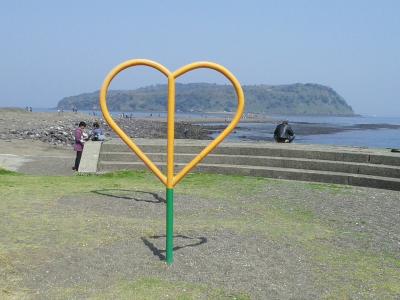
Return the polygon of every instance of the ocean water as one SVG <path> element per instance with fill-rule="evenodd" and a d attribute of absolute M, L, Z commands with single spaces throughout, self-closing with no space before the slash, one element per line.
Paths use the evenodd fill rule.
<path fill-rule="evenodd" d="M 335 134 L 305 136 L 298 142 L 305 143 L 313 143 L 352 146 L 379 148 L 400 148 L 400 129 L 390 129 L 382 128 L 380 129 L 353 130 L 334 133 Z M 340 126 L 356 125 L 361 124 L 383 124 L 400 125 L 400 117 L 361 116 L 357 116 L 355 117 L 328 117 L 324 118 L 318 117 L 304 117 L 300 119 L 305 121 L 310 120 L 315 122 L 319 121 Z M 291 118 L 295 121 L 298 118 Z"/>
<path fill-rule="evenodd" d="M 361 129 L 357 129 L 325 134 L 318 134 L 306 135 L 296 134 L 295 143 L 304 144 L 322 144 L 378 148 L 400 148 L 400 129 L 388 129 L 384 128 L 378 129 Z M 400 117 L 364 116 L 347 117 L 325 116 L 272 116 L 277 120 L 288 120 L 295 132 L 299 123 L 306 124 L 312 126 L 321 127 L 325 126 L 339 128 L 346 128 L 361 124 L 381 124 L 400 125 Z M 269 123 L 241 123 L 237 129 L 227 139 L 233 141 L 248 140 L 261 140 L 272 141 L 273 133 L 276 125 Z M 187 113 L 176 113 L 177 117 L 188 118 L 205 118 L 225 117 L 225 114 Z M 166 112 L 127 112 L 128 115 L 132 114 L 133 117 L 149 117 L 151 113 L 155 117 L 166 117 Z M 34 111 L 56 111 L 53 109 L 34 109 Z M 121 114 L 120 112 L 111 112 L 112 116 L 117 116 Z M 95 110 L 96 116 L 101 116 L 101 112 Z M 81 111 L 88 114 L 93 114 L 93 111 Z M 217 136 L 217 132 L 212 136 Z"/>
<path fill-rule="evenodd" d="M 335 133 L 306 135 L 296 134 L 295 143 L 304 144 L 323 144 L 347 146 L 367 147 L 376 148 L 400 148 L 400 129 L 389 129 L 385 128 L 375 129 L 362 129 L 358 128 L 353 130 L 347 130 Z M 381 124 L 400 125 L 400 117 L 384 117 L 366 116 L 344 117 L 303 116 L 276 116 L 276 120 L 288 120 L 295 132 L 299 122 L 307 125 L 321 127 L 325 126 L 339 128 L 347 128 L 362 124 Z M 250 123 L 246 124 L 241 124 L 241 126 L 230 138 L 230 140 L 236 140 L 245 139 L 252 140 L 259 139 L 272 140 L 273 132 L 276 126 L 272 124 L 263 124 Z"/>
<path fill-rule="evenodd" d="M 311 136 L 300 137 L 297 141 L 298 143 L 309 144 L 327 144 L 334 145 L 353 146 L 375 148 L 400 148 L 400 130 L 392 129 L 377 129 L 373 130 L 364 130 L 350 131 L 340 132 L 332 134 L 311 135 Z"/>

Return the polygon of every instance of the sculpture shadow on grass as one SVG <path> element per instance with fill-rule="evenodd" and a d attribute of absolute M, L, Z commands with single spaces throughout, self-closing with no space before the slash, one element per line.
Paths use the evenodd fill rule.
<path fill-rule="evenodd" d="M 141 237 L 142 240 L 145 245 L 152 251 L 154 255 L 159 257 L 160 260 L 165 260 L 166 258 L 164 254 L 166 252 L 164 249 L 160 249 L 155 246 L 149 239 L 158 239 L 167 237 L 164 235 L 159 235 L 161 236 L 151 236 L 147 238 L 145 237 Z M 207 243 L 207 238 L 205 237 L 191 237 L 183 235 L 175 235 L 174 238 L 180 238 L 190 240 L 196 240 L 198 241 L 194 243 L 181 246 L 177 246 L 173 248 L 175 252 L 176 251 L 185 248 L 190 247 L 194 247 L 199 246 L 205 243 Z"/>
<path fill-rule="evenodd" d="M 121 199 L 132 200 L 140 202 L 155 203 L 155 204 L 162 203 L 166 203 L 166 199 L 160 196 L 156 193 L 144 191 L 137 190 L 119 189 L 103 189 L 101 190 L 94 190 L 90 192 L 100 195 Z M 136 197 L 135 193 L 136 194 L 150 195 L 153 199 L 149 199 Z M 120 193 L 129 193 L 133 194 L 133 196 L 127 195 L 120 195 Z"/>

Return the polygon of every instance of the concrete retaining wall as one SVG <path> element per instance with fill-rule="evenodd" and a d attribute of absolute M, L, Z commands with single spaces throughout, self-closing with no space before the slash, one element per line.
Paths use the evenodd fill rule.
<path fill-rule="evenodd" d="M 355 185 L 400 190 L 400 154 L 391 152 L 385 149 L 374 149 L 312 145 L 261 143 L 223 143 L 198 166 L 194 171 L 199 172 L 208 172 L 226 174 L 244 175 L 310 181 Z M 116 139 L 103 144 L 100 153 L 97 171 L 102 172 L 123 169 L 145 169 L 144 165 L 130 150 L 126 145 Z M 177 140 L 175 159 L 177 172 L 180 169 L 207 145 L 210 141 Z M 148 140 L 142 139 L 136 141 L 140 147 L 161 169 L 165 169 L 166 155 L 166 140 Z"/>

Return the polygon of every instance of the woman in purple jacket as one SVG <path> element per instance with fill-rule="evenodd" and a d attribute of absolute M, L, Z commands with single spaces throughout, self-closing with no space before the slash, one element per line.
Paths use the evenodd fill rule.
<path fill-rule="evenodd" d="M 76 152 L 76 156 L 75 163 L 74 167 L 72 167 L 73 170 L 78 171 L 81 158 L 84 145 L 84 133 L 83 131 L 86 126 L 86 123 L 82 121 L 82 122 L 79 123 L 79 127 L 75 130 L 75 140 L 74 149 Z"/>

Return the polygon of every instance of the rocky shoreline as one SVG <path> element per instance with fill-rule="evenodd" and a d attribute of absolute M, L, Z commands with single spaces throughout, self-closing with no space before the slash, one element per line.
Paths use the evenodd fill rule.
<path fill-rule="evenodd" d="M 74 142 L 74 130 L 80 121 L 85 121 L 88 125 L 85 131 L 90 132 L 92 125 L 96 120 L 104 130 L 107 138 L 116 137 L 115 133 L 104 121 L 100 116 L 95 116 L 82 113 L 62 112 L 31 112 L 20 109 L 0 109 L 0 140 L 37 140 L 54 146 L 71 146 Z M 210 139 L 225 128 L 229 119 L 206 118 L 202 119 L 178 119 L 175 124 L 175 139 L 189 139 L 206 140 Z M 114 120 L 131 138 L 167 138 L 167 123 L 163 118 L 150 117 L 132 118 L 119 116 Z M 400 125 L 382 124 L 360 124 L 348 126 L 336 126 L 332 124 L 323 124 L 300 122 L 291 122 L 297 136 L 328 134 L 351 130 L 384 129 L 400 129 Z M 236 129 L 240 140 L 273 141 L 272 132 L 278 120 L 270 118 L 245 118 Z M 267 132 L 258 132 L 247 123 L 264 123 L 269 128 Z"/>
<path fill-rule="evenodd" d="M 99 122 L 105 133 L 106 137 L 115 137 L 115 134 L 102 118 L 80 113 L 62 112 L 64 113 L 52 112 L 29 112 L 19 109 L 0 109 L 0 140 L 6 140 L 23 139 L 37 140 L 54 145 L 66 146 L 74 144 L 74 130 L 81 121 L 85 121 L 88 125 L 85 131 L 89 132 L 92 128 L 92 124 L 96 121 Z M 162 121 L 128 118 L 118 118 L 114 121 L 132 138 L 165 138 L 167 133 L 167 123 Z M 214 130 L 218 130 L 219 126 L 206 126 L 194 125 L 188 122 L 177 122 L 175 126 L 175 137 L 178 139 L 210 139 L 210 135 Z"/>

